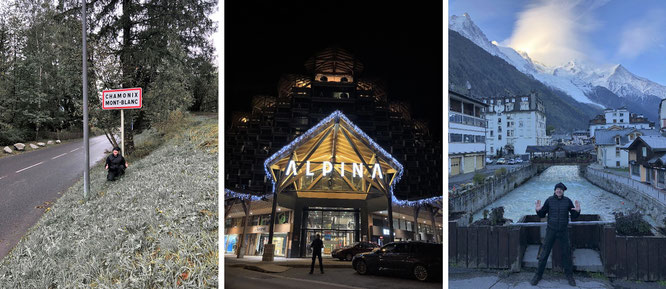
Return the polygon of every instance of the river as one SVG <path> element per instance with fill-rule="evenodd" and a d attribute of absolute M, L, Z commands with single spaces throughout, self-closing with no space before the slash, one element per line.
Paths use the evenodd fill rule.
<path fill-rule="evenodd" d="M 494 207 L 504 206 L 505 214 L 505 218 L 511 219 L 515 223 L 524 215 L 535 215 L 535 204 L 537 199 L 541 200 L 542 204 L 554 193 L 554 185 L 561 182 L 568 186 L 564 194 L 574 202 L 577 200 L 580 202 L 582 214 L 596 214 L 600 215 L 602 220 L 606 220 L 610 221 L 614 220 L 613 212 L 618 211 L 634 210 L 637 206 L 632 202 L 600 188 L 594 185 L 579 175 L 578 166 L 551 166 L 539 175 L 531 178 L 530 180 L 474 214 L 474 221 L 483 218 L 483 212 L 486 208 L 489 212 Z M 643 217 L 654 226 L 656 222 L 647 217 Z"/>

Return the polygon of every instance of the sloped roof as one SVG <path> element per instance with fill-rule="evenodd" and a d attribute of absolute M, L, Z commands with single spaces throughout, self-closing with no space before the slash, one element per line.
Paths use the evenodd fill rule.
<path fill-rule="evenodd" d="M 662 154 L 657 154 L 647 162 L 650 164 L 655 164 L 658 162 L 660 162 L 661 165 L 666 164 L 666 153 L 660 153 Z"/>
<path fill-rule="evenodd" d="M 631 143 L 631 142 L 627 136 L 632 133 L 637 132 L 644 136 L 659 136 L 659 131 L 652 129 L 643 129 L 627 128 L 623 128 L 625 129 L 617 130 L 601 129 L 595 130 L 595 143 L 598 145 L 615 145 L 615 137 L 620 135 L 620 145 L 625 145 Z"/>
<path fill-rule="evenodd" d="M 645 135 L 637 138 L 632 142 L 622 147 L 625 149 L 633 149 L 639 142 L 643 142 L 648 146 L 654 151 L 666 151 L 666 137 L 659 135 Z"/>

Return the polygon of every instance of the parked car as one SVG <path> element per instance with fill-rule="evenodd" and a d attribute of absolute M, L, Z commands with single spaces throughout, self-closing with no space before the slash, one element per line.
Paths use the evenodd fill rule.
<path fill-rule="evenodd" d="M 497 164 L 505 164 L 506 162 L 507 161 L 503 158 L 499 158 L 496 163 Z"/>
<path fill-rule="evenodd" d="M 369 242 L 357 242 L 352 245 L 335 249 L 332 252 L 332 257 L 337 258 L 341 260 L 346 260 L 351 261 L 353 257 L 357 254 L 366 252 L 370 252 L 376 248 L 379 248 L 379 245 Z"/>
<path fill-rule="evenodd" d="M 486 164 L 492 164 L 493 162 L 494 161 L 490 158 L 486 158 Z"/>
<path fill-rule="evenodd" d="M 420 281 L 430 280 L 441 275 L 443 266 L 442 255 L 443 245 L 440 243 L 428 243 L 417 241 L 405 241 L 401 242 L 393 242 L 371 252 L 355 255 L 352 261 L 352 266 L 359 274 L 364 275 L 385 271 L 387 272 L 404 274 L 415 278 Z"/>
<path fill-rule="evenodd" d="M 518 164 L 523 163 L 523 160 L 519 157 L 518 156 L 515 160 L 515 163 Z"/>
<path fill-rule="evenodd" d="M 507 163 L 507 164 L 511 165 L 515 164 L 515 160 L 511 158 L 510 158 Z"/>

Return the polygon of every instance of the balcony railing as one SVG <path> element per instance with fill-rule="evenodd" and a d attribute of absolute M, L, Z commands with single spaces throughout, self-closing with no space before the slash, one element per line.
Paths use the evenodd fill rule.
<path fill-rule="evenodd" d="M 449 111 L 449 122 L 452 123 L 456 123 L 475 126 L 480 127 L 486 128 L 487 126 L 487 120 L 480 118 L 462 114 L 461 113 L 453 112 Z"/>

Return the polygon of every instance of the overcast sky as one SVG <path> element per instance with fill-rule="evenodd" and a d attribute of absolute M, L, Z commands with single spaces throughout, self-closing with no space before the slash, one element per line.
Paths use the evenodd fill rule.
<path fill-rule="evenodd" d="M 593 1 L 574 0 L 570 1 L 554 0 L 531 1 L 527 0 L 453 0 L 449 2 L 449 16 L 469 13 L 475 24 L 481 28 L 489 40 L 527 52 L 533 58 L 547 64 L 566 62 L 572 59 L 577 59 L 603 65 L 621 64 L 635 74 L 666 86 L 666 2 L 658 0 L 620 1 L 597 0 Z"/>

